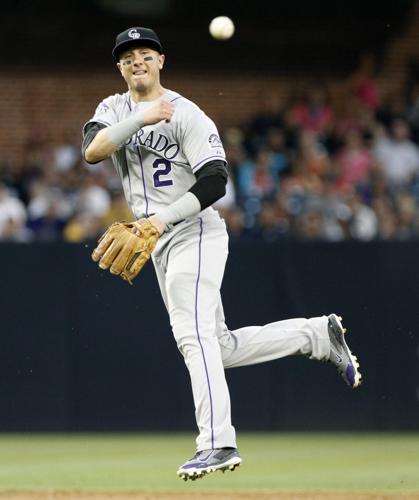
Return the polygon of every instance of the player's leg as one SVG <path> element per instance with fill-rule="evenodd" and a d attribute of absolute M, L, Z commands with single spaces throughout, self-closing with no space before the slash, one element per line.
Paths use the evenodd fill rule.
<path fill-rule="evenodd" d="M 175 339 L 184 359 L 190 374 L 199 434 L 197 444 L 197 451 L 236 447 L 235 431 L 231 423 L 229 394 L 226 382 L 220 347 L 216 334 L 216 313 L 220 288 L 227 256 L 227 236 L 223 225 L 199 219 L 185 229 L 173 239 L 173 245 L 168 247 L 167 252 L 168 257 L 165 284 L 169 315 Z"/>
<path fill-rule="evenodd" d="M 220 340 L 225 368 L 255 364 L 297 354 L 304 354 L 313 359 L 327 359 L 330 352 L 330 343 L 327 326 L 327 316 L 313 318 L 296 318 L 279 321 L 260 326 L 249 326 L 230 331 L 223 327 Z"/>
<path fill-rule="evenodd" d="M 359 366 L 355 356 L 353 356 L 346 343 L 344 337 L 345 331 L 342 326 L 340 319 L 335 315 L 307 318 L 301 318 L 289 319 L 271 323 L 261 326 L 244 327 L 230 332 L 225 324 L 221 298 L 217 310 L 217 332 L 222 350 L 223 361 L 226 368 L 255 364 L 280 358 L 291 355 L 303 354 L 312 359 L 332 362 L 338 369 L 347 384 L 352 387 L 357 387 L 361 381 L 361 376 L 358 370 Z"/>
<path fill-rule="evenodd" d="M 179 349 L 183 355 L 190 374 L 195 407 L 196 418 L 199 430 L 196 455 L 181 466 L 177 474 L 184 479 L 195 479 L 215 470 L 233 469 L 242 462 L 236 447 L 235 430 L 231 423 L 229 394 L 225 376 L 220 347 L 216 333 L 216 313 L 220 288 L 227 256 L 227 237 L 224 224 L 215 220 L 205 221 L 200 218 L 177 236 L 175 244 L 168 249 L 166 280 L 167 301 L 173 332 Z"/>

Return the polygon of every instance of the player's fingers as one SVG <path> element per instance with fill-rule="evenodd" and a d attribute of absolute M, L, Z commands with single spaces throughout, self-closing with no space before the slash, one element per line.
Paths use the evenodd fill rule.
<path fill-rule="evenodd" d="M 160 109 L 169 111 L 171 110 L 172 112 L 175 108 L 174 104 L 172 102 L 168 102 L 168 101 L 163 100 L 159 102 Z"/>
<path fill-rule="evenodd" d="M 107 250 L 114 240 L 111 238 L 105 238 L 100 241 L 99 245 L 95 248 L 91 256 L 94 262 L 98 262 Z"/>
<path fill-rule="evenodd" d="M 98 242 L 99 243 L 92 253 L 91 257 L 95 262 L 99 261 L 104 254 L 115 239 L 115 235 L 117 231 L 118 227 L 118 223 L 113 223 L 107 230 L 100 238 Z"/>
<path fill-rule="evenodd" d="M 141 228 L 140 230 L 141 224 L 141 223 L 147 220 L 146 218 L 140 218 L 132 224 L 132 228 L 130 230 L 132 233 L 138 236 L 141 234 Z"/>
<path fill-rule="evenodd" d="M 110 268 L 110 273 L 119 275 L 126 268 L 127 264 L 133 255 L 133 251 L 134 245 L 129 245 L 131 244 L 126 243 L 118 254 L 114 259 Z M 132 236 L 132 238 L 137 238 L 136 236 Z"/>
<path fill-rule="evenodd" d="M 174 105 L 171 103 L 166 101 L 162 101 L 160 109 L 161 113 L 162 119 L 165 119 L 167 122 L 172 117 L 175 109 Z"/>
<path fill-rule="evenodd" d="M 115 239 L 106 251 L 101 258 L 99 262 L 99 267 L 102 269 L 108 269 L 113 263 L 118 254 L 121 250 L 121 242 L 116 240 Z"/>

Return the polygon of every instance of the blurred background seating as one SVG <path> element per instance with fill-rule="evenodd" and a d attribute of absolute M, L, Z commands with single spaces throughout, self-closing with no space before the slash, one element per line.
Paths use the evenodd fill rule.
<path fill-rule="evenodd" d="M 82 2 L 46 2 L 26 4 L 7 2 L 2 20 L 0 52 L 3 64 L 0 86 L 2 120 L 0 126 L 0 239 L 24 242 L 62 240 L 74 242 L 96 238 L 113 219 L 131 217 L 123 199 L 120 183 L 109 160 L 94 166 L 86 165 L 80 155 L 81 129 L 102 97 L 125 89 L 109 55 L 115 34 L 133 23 L 151 25 L 159 32 L 168 56 L 162 84 L 179 91 L 199 104 L 218 124 L 229 162 L 230 178 L 226 197 L 217 204 L 234 239 L 263 239 L 269 242 L 284 238 L 308 240 L 405 240 L 419 237 L 419 2 L 405 1 L 379 8 L 356 0 L 349 6 L 331 3 L 271 5 L 268 12 L 248 12 L 250 7 L 234 1 L 227 7 L 236 23 L 236 34 L 228 43 L 211 40 L 206 25 L 217 12 L 217 2 L 196 6 L 194 2 L 170 0 L 114 3 L 101 0 Z"/>

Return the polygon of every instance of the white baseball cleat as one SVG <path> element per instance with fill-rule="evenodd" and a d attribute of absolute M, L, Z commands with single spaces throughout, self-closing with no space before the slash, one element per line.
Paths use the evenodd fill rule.
<path fill-rule="evenodd" d="M 342 318 L 334 314 L 328 315 L 328 329 L 330 341 L 330 355 L 328 361 L 334 364 L 337 368 L 345 382 L 351 387 L 354 388 L 358 387 L 362 381 L 362 376 L 358 369 L 359 369 L 359 364 L 356 356 L 353 355 L 345 341 L 345 336 L 346 330 L 342 324 Z"/>
<path fill-rule="evenodd" d="M 216 449 L 198 451 L 195 456 L 182 465 L 177 471 L 177 475 L 185 481 L 190 480 L 195 480 L 215 471 L 220 470 L 224 472 L 228 470 L 234 471 L 235 468 L 239 466 L 242 461 L 236 448 L 220 448 Z"/>

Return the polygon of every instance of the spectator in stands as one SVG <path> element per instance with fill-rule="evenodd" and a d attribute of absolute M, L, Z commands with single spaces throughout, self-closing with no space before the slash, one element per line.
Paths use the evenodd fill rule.
<path fill-rule="evenodd" d="M 272 127 L 268 129 L 266 139 L 265 148 L 271 152 L 271 170 L 272 170 L 279 182 L 280 177 L 289 169 L 289 153 L 286 146 L 286 139 L 284 129 L 277 127 Z"/>
<path fill-rule="evenodd" d="M 0 182 L 5 185 L 14 192 L 21 198 L 20 187 L 20 170 L 16 164 L 12 162 L 3 160 L 0 159 Z"/>
<path fill-rule="evenodd" d="M 323 208 L 323 235 L 325 240 L 330 241 L 341 241 L 350 237 L 350 221 L 352 214 L 351 210 L 346 202 L 342 192 L 337 189 L 335 177 L 332 175 L 324 179 L 322 197 L 324 210 Z"/>
<path fill-rule="evenodd" d="M 293 225 L 294 229 L 293 232 L 296 237 L 301 240 L 324 240 L 324 219 L 322 206 L 313 204 L 314 205 L 309 206 L 300 214 L 296 217 Z"/>
<path fill-rule="evenodd" d="M 28 219 L 31 221 L 43 218 L 51 208 L 52 203 L 55 205 L 53 209 L 61 220 L 65 220 L 69 218 L 73 211 L 73 207 L 61 188 L 61 186 L 48 183 L 47 179 L 41 178 L 32 181 L 29 187 L 29 195 L 27 203 Z"/>
<path fill-rule="evenodd" d="M 59 199 L 55 198 L 49 199 L 44 211 L 39 216 L 30 218 L 27 223 L 27 226 L 32 233 L 32 239 L 38 241 L 58 241 L 62 239 L 62 233 L 67 221 L 67 220 L 63 215 L 62 207 Z"/>
<path fill-rule="evenodd" d="M 396 195 L 396 212 L 398 216 L 397 230 L 395 236 L 398 240 L 406 240 L 418 237 L 419 235 L 419 208 L 415 201 L 414 197 L 408 191 L 402 191 Z"/>
<path fill-rule="evenodd" d="M 338 171 L 337 188 L 342 191 L 346 191 L 348 187 L 362 184 L 364 185 L 368 182 L 370 171 L 376 167 L 376 161 L 371 151 L 365 145 L 361 132 L 356 129 L 349 130 L 345 138 L 344 146 L 336 156 L 336 164 Z"/>
<path fill-rule="evenodd" d="M 62 140 L 53 149 L 54 162 L 56 170 L 60 173 L 64 173 L 76 167 L 77 163 L 81 160 L 81 153 L 79 141 L 79 132 L 71 134 L 67 129 L 63 134 Z"/>
<path fill-rule="evenodd" d="M 376 198 L 373 202 L 374 213 L 376 214 L 378 226 L 378 240 L 391 240 L 396 239 L 398 226 L 398 222 L 396 214 L 392 205 L 389 199 L 383 198 Z"/>
<path fill-rule="evenodd" d="M 370 241 L 376 238 L 378 234 L 378 224 L 377 217 L 374 211 L 364 203 L 355 189 L 350 189 L 346 192 L 345 201 L 351 212 L 349 228 L 350 237 L 356 240 L 366 241 Z"/>
<path fill-rule="evenodd" d="M 248 156 L 244 146 L 244 134 L 242 130 L 237 127 L 230 127 L 223 133 L 223 141 L 228 164 L 229 178 L 233 183 L 235 192 L 239 191 L 238 181 L 240 166 L 247 160 Z"/>
<path fill-rule="evenodd" d="M 380 90 L 377 79 L 377 66 L 375 58 L 373 54 L 368 52 L 361 54 L 359 64 L 357 69 L 351 77 L 351 90 L 355 98 L 362 106 L 367 108 L 374 112 L 376 111 L 380 104 Z"/>
<path fill-rule="evenodd" d="M 378 123 L 384 125 L 387 129 L 391 129 L 392 123 L 398 118 L 406 118 L 407 114 L 407 108 L 405 99 L 403 95 L 397 92 L 391 91 L 386 95 L 384 96 L 380 107 L 376 110 L 375 117 Z"/>
<path fill-rule="evenodd" d="M 25 226 L 27 216 L 26 213 L 25 207 L 21 200 L 11 193 L 4 183 L 0 182 L 0 240 L 5 241 L 29 241 L 30 236 Z"/>
<path fill-rule="evenodd" d="M 84 211 L 79 211 L 70 219 L 64 228 L 63 233 L 65 241 L 72 242 L 81 242 L 89 240 L 97 240 L 103 232 L 103 228 L 102 219 Z"/>
<path fill-rule="evenodd" d="M 260 240 L 268 242 L 273 242 L 283 238 L 286 236 L 289 230 L 289 220 L 286 214 L 281 209 L 279 205 L 274 201 L 266 201 L 263 205 L 258 215 L 258 225 L 255 234 Z"/>
<path fill-rule="evenodd" d="M 419 172 L 419 147 L 410 140 L 410 128 L 406 119 L 402 118 L 397 118 L 391 123 L 390 135 L 378 136 L 375 145 L 374 152 L 383 169 L 385 177 L 391 188 L 396 189 L 400 189 L 407 186 Z"/>
<path fill-rule="evenodd" d="M 316 133 L 320 137 L 324 137 L 331 131 L 334 121 L 334 112 L 330 102 L 328 91 L 326 85 L 322 82 L 313 82 L 308 84 L 303 94 L 291 108 L 288 114 L 288 125 L 292 127 Z"/>
<path fill-rule="evenodd" d="M 317 184 L 319 180 L 329 173 L 331 166 L 330 158 L 327 151 L 319 140 L 317 134 L 312 131 L 306 130 L 301 130 L 299 133 L 297 149 L 294 164 L 294 172 L 299 172 L 300 175 L 305 178 L 305 183 L 314 182 Z"/>
<path fill-rule="evenodd" d="M 258 149 L 264 145 L 269 128 L 283 128 L 285 106 L 284 93 L 281 89 L 270 91 L 264 89 L 260 94 L 257 101 L 261 107 L 255 113 L 246 128 L 246 135 L 245 142 L 250 154 L 254 155 Z"/>
<path fill-rule="evenodd" d="M 419 142 L 419 82 L 416 81 L 411 83 L 407 96 L 406 111 L 405 115 L 409 122 L 411 128 L 412 134 L 412 139 L 417 145 Z"/>
<path fill-rule="evenodd" d="M 104 180 L 100 172 L 96 173 L 86 171 L 84 176 L 79 194 L 78 207 L 79 212 L 84 212 L 94 217 L 100 218 L 104 217 L 111 207 L 111 198 L 108 190 L 104 186 Z"/>
<path fill-rule="evenodd" d="M 272 198 L 276 195 L 278 180 L 278 174 L 272 162 L 272 153 L 266 149 L 259 149 L 254 160 L 248 160 L 242 164 L 238 173 L 238 183 L 240 191 L 240 196 L 245 199 L 251 198 L 255 198 L 262 200 Z"/>
<path fill-rule="evenodd" d="M 227 228 L 229 236 L 229 241 L 235 241 L 244 239 L 249 235 L 249 231 L 245 228 L 245 219 L 243 211 L 237 206 L 222 211 L 222 217 L 224 218 Z"/>

